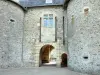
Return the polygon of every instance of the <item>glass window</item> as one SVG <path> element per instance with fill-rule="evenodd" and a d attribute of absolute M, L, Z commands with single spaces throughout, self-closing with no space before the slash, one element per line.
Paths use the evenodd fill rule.
<path fill-rule="evenodd" d="M 44 17 L 44 26 L 47 27 L 54 27 L 54 23 L 53 20 L 54 22 L 53 18 L 53 14 L 45 14 Z"/>
<path fill-rule="evenodd" d="M 48 18 L 48 15 L 46 14 L 45 13 L 44 18 Z"/>
<path fill-rule="evenodd" d="M 49 26 L 52 27 L 53 27 L 53 18 L 51 19 L 49 19 Z"/>
<path fill-rule="evenodd" d="M 49 18 L 53 18 L 53 14 L 49 14 Z"/>

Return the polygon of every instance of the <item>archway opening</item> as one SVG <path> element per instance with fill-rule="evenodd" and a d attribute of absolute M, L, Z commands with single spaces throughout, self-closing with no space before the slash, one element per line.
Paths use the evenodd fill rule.
<path fill-rule="evenodd" d="M 61 67 L 67 67 L 67 54 L 65 53 L 64 52 L 61 56 L 62 61 L 61 62 Z"/>
<path fill-rule="evenodd" d="M 41 48 L 40 53 L 40 55 L 39 60 L 40 58 L 39 62 L 39 66 L 52 66 L 56 65 L 56 57 L 52 55 L 55 55 L 54 47 L 53 46 L 48 44 L 49 45 L 45 45 Z"/>

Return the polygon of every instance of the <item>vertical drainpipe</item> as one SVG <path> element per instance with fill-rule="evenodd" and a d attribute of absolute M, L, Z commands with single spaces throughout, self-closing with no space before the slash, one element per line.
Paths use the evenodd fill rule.
<path fill-rule="evenodd" d="M 40 16 L 40 30 L 39 34 L 40 32 L 39 40 L 41 43 L 41 30 L 42 18 Z"/>
<path fill-rule="evenodd" d="M 63 15 L 63 45 L 65 45 L 65 27 L 64 23 L 65 17 Z"/>
<path fill-rule="evenodd" d="M 63 39 L 67 39 L 67 44 L 66 43 L 65 41 L 65 45 L 67 45 L 67 49 L 67 53 L 69 53 L 68 48 L 68 17 L 66 17 L 67 25 L 67 38 L 65 38 Z M 67 9 L 63 11 L 63 15 L 64 14 L 65 14 L 64 11 L 67 11 Z M 64 21 L 64 26 L 65 26 L 65 19 Z M 65 32 L 64 35 L 63 37 L 65 37 Z M 65 15 L 65 17 L 66 16 L 68 15 Z M 65 13 L 67 14 L 67 12 Z M 63 31 L 65 31 L 64 29 Z M 65 27 L 64 27 L 64 28 L 65 28 Z"/>
<path fill-rule="evenodd" d="M 23 57 L 23 52 L 24 40 L 24 32 L 25 20 L 25 11 L 24 13 L 23 22 L 23 26 L 22 30 L 23 30 L 22 42 L 22 55 L 21 56 L 22 64 L 24 64 Z"/>
<path fill-rule="evenodd" d="M 69 50 L 68 50 L 68 43 L 70 43 L 68 42 L 68 17 L 67 17 L 67 51 L 69 55 Z M 66 10 L 67 11 L 67 10 Z M 67 16 L 68 16 L 68 15 Z"/>
<path fill-rule="evenodd" d="M 27 11 L 27 7 L 23 7 L 24 9 L 23 13 L 24 11 L 23 23 L 23 29 L 21 30 L 23 30 L 22 43 L 22 51 L 21 58 L 22 64 L 24 64 L 23 53 L 24 49 L 23 51 L 24 47 L 23 49 L 24 43 L 24 32 L 25 28 L 24 30 L 25 24 L 25 15 Z"/>
<path fill-rule="evenodd" d="M 57 42 L 57 17 L 55 17 L 55 42 Z"/>

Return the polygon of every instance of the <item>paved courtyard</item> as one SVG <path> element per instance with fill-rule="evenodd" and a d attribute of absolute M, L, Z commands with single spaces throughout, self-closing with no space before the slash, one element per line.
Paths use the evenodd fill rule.
<path fill-rule="evenodd" d="M 86 75 L 84 74 L 83 74 L 71 71 L 66 68 L 60 68 L 54 67 L 48 66 L 50 67 L 44 66 L 43 67 L 35 68 L 27 68 L 13 69 L 0 69 L 0 75 Z"/>

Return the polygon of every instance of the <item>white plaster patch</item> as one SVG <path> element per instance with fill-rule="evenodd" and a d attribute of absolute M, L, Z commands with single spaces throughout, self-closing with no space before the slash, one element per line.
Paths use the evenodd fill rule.
<path fill-rule="evenodd" d="M 90 12 L 90 8 L 87 6 L 86 5 L 83 9 L 83 14 L 85 9 L 89 9 L 88 12 Z"/>

